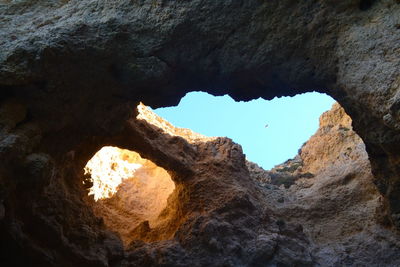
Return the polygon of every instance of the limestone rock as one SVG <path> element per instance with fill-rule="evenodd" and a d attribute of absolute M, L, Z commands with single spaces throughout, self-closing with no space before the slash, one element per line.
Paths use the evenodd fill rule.
<path fill-rule="evenodd" d="M 352 130 L 350 118 L 336 102 L 331 109 L 320 116 L 320 128 L 303 146 L 295 158 L 275 167 L 271 170 L 265 172 L 264 176 L 270 178 L 269 184 L 286 185 L 277 190 L 268 186 L 259 171 L 253 174 L 250 168 L 250 174 L 253 179 L 257 180 L 267 193 L 267 197 L 272 209 L 286 221 L 300 224 L 312 244 L 312 254 L 315 260 L 322 266 L 361 265 L 398 265 L 399 261 L 395 256 L 399 242 L 399 237 L 397 233 L 393 233 L 388 226 L 387 204 L 374 185 L 369 161 L 364 144 L 359 136 Z M 304 177 L 304 174 L 314 173 L 312 176 Z M 382 263 L 383 258 L 390 261 Z"/>
<path fill-rule="evenodd" d="M 176 104 L 188 90 L 204 90 L 217 95 L 228 93 L 236 99 L 247 100 L 259 97 L 270 98 L 316 90 L 333 95 L 353 119 L 354 129 L 364 141 L 368 151 L 377 186 L 390 202 L 393 224 L 400 213 L 400 175 L 398 170 L 400 134 L 399 99 L 400 40 L 399 27 L 400 4 L 395 0 L 373 1 L 364 0 L 311 2 L 290 0 L 262 2 L 257 0 L 222 2 L 195 0 L 188 2 L 152 1 L 112 1 L 104 0 L 36 1 L 25 0 L 21 1 L 3 1 L 0 5 L 0 75 L 1 99 L 10 98 L 24 104 L 30 115 L 51 138 L 43 145 L 65 152 L 74 150 L 76 145 L 93 136 L 112 134 L 122 129 L 122 124 L 130 115 L 132 101 L 136 105 L 141 101 L 154 107 Z"/>
<path fill-rule="evenodd" d="M 393 225 L 400 229 L 400 118 L 399 114 L 400 58 L 400 3 L 395 0 L 370 1 L 364 0 L 336 1 L 246 1 L 78 0 L 6 1 L 0 3 L 0 183 L 0 198 L 6 211 L 0 223 L 1 261 L 8 265 L 66 266 L 171 265 L 179 266 L 230 265 L 292 265 L 399 265 L 396 258 L 398 237 L 392 230 Z M 228 93 L 237 100 L 248 100 L 260 97 L 270 98 L 316 90 L 332 95 L 351 117 L 354 130 L 364 142 L 368 155 L 358 146 L 345 150 L 356 136 L 344 128 L 340 129 L 329 122 L 318 138 L 332 145 L 326 148 L 316 139 L 303 148 L 303 168 L 316 177 L 297 178 L 298 162 L 292 161 L 288 167 L 296 179 L 288 180 L 287 187 L 268 184 L 269 178 L 260 185 L 250 178 L 240 146 L 225 138 L 216 138 L 203 142 L 197 136 L 190 140 L 169 133 L 136 117 L 135 107 L 141 101 L 153 107 L 174 105 L 186 92 L 202 90 L 218 95 Z M 100 148 L 110 145 L 136 151 L 170 173 L 177 187 L 163 213 L 166 228 L 149 231 L 157 237 L 164 229 L 173 239 L 150 243 L 134 241 L 126 252 L 119 236 L 106 227 L 103 220 L 95 216 L 83 180 L 83 167 Z M 34 190 L 19 183 L 27 172 L 22 170 L 31 170 L 39 178 Z M 322 162 L 315 161 L 313 149 L 319 150 Z M 321 238 L 317 228 L 309 228 L 312 224 L 321 225 Z M 340 223 L 346 226 L 342 232 L 337 230 Z M 316 223 L 314 215 L 323 217 Z M 338 142 L 342 147 L 333 146 L 333 141 Z M 297 223 L 303 223 L 304 234 Z M 337 206 L 335 200 L 346 205 Z M 381 197 L 371 182 L 378 187 Z"/>

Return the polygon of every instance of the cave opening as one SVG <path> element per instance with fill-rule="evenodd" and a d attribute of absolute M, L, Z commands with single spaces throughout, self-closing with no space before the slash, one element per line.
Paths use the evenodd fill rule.
<path fill-rule="evenodd" d="M 330 109 L 335 102 L 333 98 L 325 94 L 314 92 L 296 95 L 292 97 L 283 97 L 266 100 L 260 98 L 250 101 L 235 101 L 229 95 L 215 96 L 201 92 L 191 92 L 185 95 L 177 106 L 154 109 L 154 112 L 167 120 L 177 127 L 187 128 L 206 136 L 226 136 L 242 146 L 247 159 L 257 164 L 264 169 L 268 170 L 296 156 L 302 145 L 317 131 L 320 115 Z"/>
<path fill-rule="evenodd" d="M 0 115 L 0 154 L 3 160 L 0 170 L 0 260 L 3 266 L 334 266 L 400 266 L 400 145 L 400 57 L 399 26 L 400 2 L 366 0 L 346 1 L 82 1 L 1 1 L 2 41 L 0 76 L 1 98 Z M 260 171 L 260 179 L 277 177 L 287 188 L 257 184 L 252 181 L 240 146 L 223 137 L 197 144 L 188 142 L 173 134 L 169 136 L 137 120 L 134 106 L 141 100 L 153 107 L 169 106 L 176 103 L 187 91 L 199 89 L 218 94 L 227 93 L 238 100 L 291 95 L 316 89 L 334 96 L 353 119 L 354 129 L 338 115 L 333 123 L 326 118 L 319 134 L 302 150 L 303 160 L 301 174 L 297 160 L 277 167 L 273 174 Z M 92 213 L 96 204 L 118 197 L 120 187 L 131 178 L 118 177 L 100 195 L 83 173 L 85 165 L 98 150 L 109 145 L 136 152 L 167 170 L 175 187 L 164 206 L 140 219 L 138 225 L 128 230 L 143 242 L 129 252 L 123 251 L 120 240 Z M 157 228 L 169 208 L 176 212 L 175 221 L 164 237 L 155 231 L 152 244 L 146 233 Z M 276 127 L 259 113 L 255 117 L 264 118 L 259 125 L 266 134 Z M 136 173 L 142 170 L 138 162 L 121 165 Z M 281 133 L 298 135 L 296 128 L 289 124 L 290 129 Z M 242 146 L 249 160 L 253 160 L 242 141 L 232 138 Z M 253 135 L 252 140 L 271 140 L 264 135 L 261 139 Z M 108 169 L 115 170 L 118 166 L 111 162 Z M 257 148 L 269 152 L 258 143 Z"/>
<path fill-rule="evenodd" d="M 207 158 L 207 173 L 216 160 L 215 172 L 223 171 L 218 160 L 225 157 L 224 167 L 233 157 L 232 152 L 219 154 L 216 150 L 222 140 L 227 141 L 225 137 L 209 137 L 193 131 L 193 127 L 181 128 L 177 127 L 159 115 L 165 115 L 159 110 L 154 111 L 143 104 L 138 104 L 136 116 L 130 121 L 134 127 L 132 140 L 127 134 L 122 139 L 117 137 L 107 143 L 116 146 L 104 146 L 89 160 L 84 168 L 86 175 L 90 177 L 85 180 L 88 196 L 91 200 L 90 205 L 96 217 L 102 218 L 105 227 L 119 236 L 126 250 L 130 251 L 137 242 L 154 242 L 172 239 L 191 213 L 202 211 L 206 205 L 196 199 L 196 193 L 188 193 L 195 188 L 203 188 L 207 185 L 195 187 L 189 185 L 193 180 L 181 180 L 185 175 L 178 170 L 183 166 L 201 165 L 204 159 L 199 152 L 206 154 L 211 153 Z M 345 113 L 342 107 L 337 103 L 332 106 L 334 100 L 326 95 L 315 94 L 310 98 L 305 97 L 294 103 L 292 98 L 280 99 L 289 103 L 278 101 L 272 108 L 279 108 L 273 113 L 286 127 L 286 134 L 280 134 L 280 139 L 296 137 L 302 129 L 311 124 L 309 120 L 314 120 L 314 127 L 309 127 L 309 133 L 294 149 L 296 153 L 294 157 L 290 154 L 288 161 L 281 160 L 275 163 L 273 168 L 260 168 L 247 159 L 242 162 L 240 160 L 232 164 L 232 169 L 248 170 L 249 176 L 257 185 L 268 190 L 279 190 L 281 196 L 271 201 L 279 207 L 289 197 L 299 197 L 315 183 L 327 183 L 347 177 L 346 183 L 354 178 L 351 174 L 345 173 L 339 177 L 332 176 L 337 167 L 358 165 L 358 158 L 366 158 L 364 145 L 357 135 L 351 130 L 351 119 Z M 252 114 L 251 109 L 244 106 L 247 102 L 239 102 L 239 107 L 234 108 L 245 117 L 227 122 L 236 122 L 237 126 L 247 118 L 247 122 L 254 122 L 250 117 L 265 119 L 261 111 Z M 294 122 L 286 119 L 291 117 L 298 118 L 305 114 L 301 109 L 306 109 L 311 106 L 318 108 L 307 112 L 315 118 L 305 117 L 303 121 Z M 195 122 L 198 114 L 196 110 L 181 110 L 177 113 L 186 113 Z M 227 181 L 215 181 L 213 188 L 219 186 L 226 187 Z M 224 118 L 214 112 L 214 118 L 224 125 Z M 204 108 L 210 107 L 216 102 L 208 101 L 209 105 L 205 106 L 199 101 L 198 106 Z M 267 156 L 268 149 L 264 149 L 260 156 Z M 250 136 L 255 130 L 245 127 Z M 320 116 L 322 112 L 329 109 L 330 114 Z M 306 141 L 310 141 L 309 145 L 300 147 Z M 259 105 L 266 104 L 262 99 L 261 103 L 249 103 Z M 283 112 L 287 112 L 286 116 L 277 116 Z M 226 109 L 222 104 L 216 108 Z M 243 152 L 240 147 L 238 159 Z M 268 128 L 262 125 L 264 133 Z M 315 133 L 314 139 L 308 139 Z M 232 112 L 233 117 L 239 113 Z M 142 133 L 136 136 L 135 131 Z M 272 122 L 269 126 L 276 127 Z M 264 134 L 265 139 L 271 139 Z M 174 151 L 172 156 L 168 151 Z M 204 150 L 206 146 L 212 148 Z"/>
<path fill-rule="evenodd" d="M 175 184 L 170 175 L 167 171 L 150 160 L 144 158 L 137 152 L 110 146 L 104 146 L 88 161 L 84 169 L 87 179 L 83 182 L 89 185 L 88 196 L 93 196 L 92 207 L 95 215 L 102 218 L 106 227 L 119 235 L 123 243 L 127 245 L 133 240 L 146 239 L 144 232 L 149 232 L 159 226 L 161 222 L 160 215 L 167 206 L 168 198 L 175 189 Z M 154 233 L 151 240 L 164 239 Z"/>

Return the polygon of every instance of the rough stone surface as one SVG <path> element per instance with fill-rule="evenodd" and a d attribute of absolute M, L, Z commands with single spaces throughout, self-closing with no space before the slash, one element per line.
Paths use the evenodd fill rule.
<path fill-rule="evenodd" d="M 354 265 L 387 266 L 398 265 L 399 237 L 391 226 L 387 211 L 387 204 L 374 185 L 369 163 L 362 141 L 351 129 L 350 120 L 339 106 L 335 105 L 331 111 L 321 117 L 321 128 L 302 148 L 298 157 L 263 174 L 270 176 L 269 180 L 262 178 L 262 170 L 257 169 L 256 176 L 252 175 L 256 166 L 246 161 L 240 146 L 225 138 L 207 138 L 193 133 L 194 138 L 184 139 L 190 135 L 190 130 L 175 128 L 145 108 L 139 117 L 133 116 L 117 136 L 98 138 L 82 145 L 57 162 L 49 163 L 49 157 L 42 154 L 29 154 L 23 162 L 25 171 L 19 176 L 14 173 L 5 173 L 1 181 L 7 184 L 3 195 L 4 205 L 0 221 L 3 247 L 1 258 L 8 265 L 68 266 L 72 264 L 83 266 L 223 266 L 322 266 Z M 111 144 L 139 152 L 144 157 L 167 169 L 175 184 L 175 189 L 168 199 L 166 208 L 158 215 L 157 224 L 149 224 L 149 220 L 144 220 L 128 233 L 119 236 L 110 225 L 111 214 L 102 214 L 88 193 L 82 166 L 101 146 Z M 289 187 L 273 185 L 272 172 L 296 174 L 294 181 Z M 29 172 L 38 174 L 31 177 L 38 180 L 35 187 L 31 187 L 32 180 L 24 180 L 23 174 Z M 324 157 L 312 154 L 313 149 L 317 153 L 325 152 L 330 147 L 333 152 Z M 300 174 L 314 170 L 314 177 L 304 177 Z M 62 165 L 65 169 L 54 167 Z"/>
<path fill-rule="evenodd" d="M 165 135 L 135 118 L 135 106 L 141 101 L 153 107 L 176 104 L 187 91 L 202 90 L 218 95 L 228 93 L 236 99 L 245 100 L 261 97 L 269 98 L 315 90 L 331 94 L 351 116 L 354 129 L 364 142 L 371 163 L 372 179 L 382 194 L 382 205 L 377 206 L 384 226 L 400 228 L 400 93 L 400 3 L 396 0 L 369 1 L 363 0 L 337 1 L 270 1 L 248 0 L 239 1 L 89 0 L 1 0 L 0 6 L 0 230 L 3 262 L 16 261 L 14 265 L 73 265 L 102 266 L 134 263 L 145 265 L 191 264 L 190 259 L 211 254 L 201 249 L 205 243 L 221 257 L 220 262 L 204 262 L 200 264 L 260 265 L 267 260 L 273 264 L 304 265 L 322 261 L 308 256 L 310 246 L 293 232 L 286 235 L 282 229 L 286 225 L 273 214 L 264 234 L 259 220 L 264 192 L 244 178 L 247 172 L 236 145 L 225 139 L 209 140 L 199 147 L 177 136 Z M 184 223 L 180 220 L 172 222 L 169 229 L 179 239 L 156 244 L 144 243 L 132 244 L 133 252 L 127 256 L 118 237 L 107 229 L 94 215 L 85 198 L 86 189 L 82 184 L 82 169 L 95 152 L 105 145 L 113 145 L 134 150 L 171 172 L 174 182 L 180 184 L 194 176 L 197 180 L 188 187 L 177 187 L 180 192 L 172 201 L 177 208 L 187 202 L 180 200 L 187 197 L 210 209 L 224 206 L 232 195 L 232 207 L 243 212 L 238 222 L 194 208 L 188 212 Z M 354 238 L 366 246 L 380 238 L 364 233 Z M 214 192 L 232 189 L 242 191 L 234 193 L 211 201 Z M 185 189 L 210 193 L 202 203 L 195 195 L 187 195 Z M 317 170 L 321 163 L 309 164 L 311 174 L 318 176 Z M 396 245 L 381 246 L 376 252 L 397 249 Z M 381 257 L 383 253 L 375 256 L 388 266 L 392 257 Z M 247 209 L 236 202 L 252 203 L 256 208 Z M 200 244 L 197 234 L 211 238 Z M 137 232 L 149 233 L 145 223 Z M 235 240 L 229 234 L 231 230 L 241 236 Z M 329 246 L 324 253 L 331 255 L 335 249 Z M 215 172 L 211 178 L 200 172 Z M 194 210 L 199 213 L 199 219 L 193 219 Z M 184 238 L 184 234 L 194 237 L 190 241 Z M 239 256 L 228 252 L 230 246 Z M 345 265 L 357 264 L 339 260 Z M 319 172 L 329 171 L 326 165 Z M 377 193 L 371 189 L 370 198 Z M 225 228 L 224 221 L 232 225 Z M 279 228 L 273 227 L 275 219 Z M 236 247 L 249 249 L 244 252 Z M 251 229 L 249 233 L 239 229 Z M 314 255 L 325 255 L 320 251 Z"/>
<path fill-rule="evenodd" d="M 320 118 L 320 126 L 318 130 L 303 146 L 295 158 L 264 172 L 252 164 L 248 162 L 251 177 L 266 190 L 267 202 L 283 221 L 290 223 L 298 223 L 310 241 L 311 254 L 316 263 L 323 266 L 398 266 L 400 262 L 396 255 L 400 248 L 400 236 L 391 229 L 387 212 L 388 204 L 374 185 L 370 165 L 364 144 L 359 136 L 353 131 L 350 118 L 336 102 L 331 110 L 323 114 Z"/>
<path fill-rule="evenodd" d="M 106 226 L 110 229 L 117 232 L 125 245 L 136 239 L 140 239 L 142 234 L 138 235 L 132 234 L 137 226 L 145 221 L 148 222 L 149 227 L 154 228 L 159 224 L 164 223 L 159 221 L 159 214 L 165 209 L 169 195 L 173 192 L 175 186 L 168 173 L 165 169 L 159 167 L 149 160 L 141 158 L 139 154 L 132 151 L 120 149 L 113 147 L 106 147 L 105 153 L 98 153 L 90 160 L 95 163 L 93 167 L 99 168 L 102 172 L 96 177 L 101 179 L 94 180 L 89 178 L 86 182 L 93 183 L 92 187 L 95 195 L 101 195 L 98 199 L 89 203 L 93 208 L 95 215 L 103 218 Z M 125 173 L 129 174 L 119 183 L 109 183 L 110 178 L 114 178 L 114 175 L 120 175 Z M 109 184 L 116 186 L 116 192 L 109 190 Z M 111 154 L 119 157 L 117 160 L 106 153 L 110 151 L 115 152 Z M 164 236 L 159 238 L 170 238 L 170 236 Z M 130 166 L 135 166 L 135 169 L 129 169 Z M 105 192 L 107 194 L 99 194 Z"/>
<path fill-rule="evenodd" d="M 365 0 L 338 1 L 261 1 L 257 0 L 229 1 L 192 0 L 188 1 L 142 0 L 95 1 L 63 0 L 56 1 L 41 0 L 2 0 L 0 4 L 0 73 L 1 100 L 12 96 L 25 104 L 31 119 L 39 123 L 45 134 L 50 136 L 43 145 L 61 154 L 73 150 L 75 146 L 91 136 L 113 134 L 130 115 L 127 104 L 141 101 L 152 106 L 164 106 L 175 104 L 188 90 L 202 90 L 217 94 L 229 93 L 233 98 L 244 100 L 260 97 L 268 98 L 316 90 L 332 95 L 353 119 L 354 127 L 366 144 L 379 190 L 389 199 L 393 223 L 397 225 L 400 214 L 399 146 L 400 142 L 399 92 L 400 80 L 400 3 L 396 0 L 369 1 Z"/>

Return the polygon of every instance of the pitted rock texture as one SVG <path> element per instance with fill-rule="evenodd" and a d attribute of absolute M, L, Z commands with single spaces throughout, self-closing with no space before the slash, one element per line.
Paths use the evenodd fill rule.
<path fill-rule="evenodd" d="M 133 112 L 134 116 L 127 121 L 123 130 L 115 136 L 93 139 L 91 143 L 86 142 L 60 160 L 48 156 L 36 157 L 43 164 L 23 165 L 25 161 L 14 161 L 0 178 L 5 185 L 3 195 L 5 211 L 0 226 L 2 241 L 1 260 L 5 265 L 75 266 L 219 266 L 224 265 L 241 266 L 276 265 L 280 264 L 310 266 L 315 263 L 311 256 L 308 239 L 297 224 L 281 224 L 266 202 L 265 192 L 250 178 L 241 147 L 227 138 L 208 138 L 191 143 L 183 137 L 169 134 L 170 125 L 165 129 L 157 127 Z M 92 196 L 88 196 L 88 185 L 82 182 L 87 179 L 83 172 L 84 165 L 99 148 L 110 144 L 136 151 L 167 170 L 176 186 L 167 201 L 167 206 L 160 213 L 154 226 L 145 220 L 132 230 L 120 237 L 110 225 L 111 214 L 105 220 L 95 215 L 105 216 L 98 212 Z M 23 176 L 28 172 L 39 172 L 41 178 Z M 23 167 L 23 173 L 14 171 Z"/>
<path fill-rule="evenodd" d="M 179 137 L 172 137 L 136 118 L 135 107 L 141 101 L 154 107 L 176 104 L 187 91 L 202 90 L 218 95 L 228 93 L 237 100 L 247 100 L 259 97 L 270 98 L 315 90 L 327 93 L 334 97 L 352 118 L 354 129 L 364 142 L 371 163 L 372 179 L 382 194 L 382 205 L 378 205 L 378 211 L 388 229 L 393 225 L 400 229 L 400 119 L 399 115 L 400 57 L 400 3 L 396 0 L 369 1 L 363 0 L 335 1 L 261 1 L 255 0 L 233 1 L 192 0 L 188 1 L 140 0 L 36 0 L 2 0 L 0 4 L 0 204 L 1 258 L 16 265 L 101 266 L 135 263 L 143 265 L 193 264 L 190 260 L 201 256 L 207 264 L 260 265 L 265 262 L 304 265 L 323 261 L 309 256 L 309 248 L 300 230 L 286 231 L 281 220 L 277 219 L 279 227 L 274 226 L 275 215 L 265 231 L 259 221 L 265 192 L 245 179 L 247 171 L 239 149 L 227 139 L 218 138 L 198 146 Z M 87 191 L 82 184 L 83 167 L 93 154 L 107 144 L 136 151 L 170 172 L 179 192 L 171 201 L 172 208 L 166 213 L 169 221 L 166 233 L 177 238 L 163 243 L 132 243 L 133 253 L 126 256 L 120 240 L 95 217 L 85 198 Z M 212 215 L 207 211 L 226 205 L 242 210 L 242 216 Z M 251 202 L 255 208 L 230 203 L 222 194 L 212 195 L 219 190 L 240 190 L 231 193 L 233 203 Z M 208 258 L 202 244 L 207 244 L 224 255 L 215 262 Z M 214 241 L 200 243 L 194 236 L 214 236 L 214 232 L 221 233 Z M 160 234 L 143 225 L 137 232 L 149 237 Z M 228 243 L 244 249 L 235 256 L 226 249 Z M 191 200 L 198 201 L 197 206 L 181 212 Z M 231 225 L 219 231 L 218 219 Z M 213 216 L 218 220 L 208 228 L 204 224 Z M 383 257 L 382 264 L 390 265 L 392 257 Z M 193 219 L 194 210 L 207 219 Z M 231 231 L 242 236 L 235 238 L 230 236 Z M 377 194 L 371 189 L 371 198 Z M 238 216 L 239 222 L 230 222 Z M 204 194 L 204 201 L 197 199 Z M 388 250 L 398 247 L 389 245 Z"/>
<path fill-rule="evenodd" d="M 236 99 L 247 100 L 259 97 L 270 98 L 315 90 L 331 94 L 353 119 L 354 128 L 364 141 L 369 155 L 378 188 L 390 202 L 392 224 L 400 224 L 400 172 L 398 167 L 400 160 L 399 74 L 400 64 L 400 3 L 396 0 L 369 1 L 365 0 L 335 1 L 260 1 L 256 0 L 232 1 L 193 0 L 189 1 L 141 0 L 72 0 L 66 1 L 34 0 L 7 1 L 0 2 L 0 98 L 16 97 L 29 112 L 29 119 L 35 121 L 48 138 L 39 144 L 42 150 L 61 155 L 75 149 L 78 144 L 93 136 L 110 135 L 121 129 L 123 123 L 130 115 L 129 104 L 141 101 L 154 107 L 176 104 L 187 91 L 202 90 L 219 95 L 228 93 Z"/>
<path fill-rule="evenodd" d="M 304 144 L 295 158 L 264 172 L 252 163 L 248 163 L 251 177 L 257 181 L 266 191 L 267 201 L 274 211 L 283 221 L 291 223 L 295 222 L 302 225 L 303 229 L 310 241 L 313 259 L 322 266 L 395 266 L 400 264 L 397 254 L 400 248 L 400 237 L 390 226 L 387 210 L 388 204 L 373 183 L 373 176 L 364 144 L 359 136 L 353 131 L 350 118 L 336 102 L 330 111 L 324 113 L 320 118 L 320 126 L 317 132 Z"/>
<path fill-rule="evenodd" d="M 158 219 L 160 214 L 167 205 L 167 199 L 174 190 L 175 186 L 167 171 L 148 160 L 141 158 L 139 154 L 135 152 L 114 147 L 105 147 L 98 152 L 90 161 L 92 163 L 91 168 L 92 173 L 87 173 L 90 177 L 87 182 L 93 184 L 88 195 L 94 194 L 94 201 L 90 201 L 89 205 L 93 207 L 95 215 L 104 219 L 105 226 L 110 229 L 117 232 L 125 245 L 136 239 L 140 239 L 140 235 L 136 237 L 133 233 L 137 231 L 138 225 L 148 224 L 150 228 L 154 228 L 161 223 Z M 167 235 L 159 238 L 169 238 Z M 122 180 L 117 179 L 124 175 Z M 96 169 L 101 172 L 95 173 Z M 92 179 L 94 175 L 96 179 Z"/>

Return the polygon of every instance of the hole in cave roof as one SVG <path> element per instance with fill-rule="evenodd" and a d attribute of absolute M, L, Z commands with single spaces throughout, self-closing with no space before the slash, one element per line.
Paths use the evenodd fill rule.
<path fill-rule="evenodd" d="M 274 166 L 294 157 L 303 143 L 307 141 L 318 129 L 320 115 L 331 108 L 335 100 L 328 95 L 314 92 L 297 95 L 293 97 L 287 97 L 275 98 L 269 101 L 260 98 L 246 102 L 235 102 L 230 96 L 215 96 L 202 92 L 191 92 L 182 98 L 178 106 L 155 109 L 154 112 L 167 120 L 177 127 L 187 128 L 206 136 L 226 136 L 242 146 L 247 159 L 258 164 L 265 169 L 270 169 Z"/>

